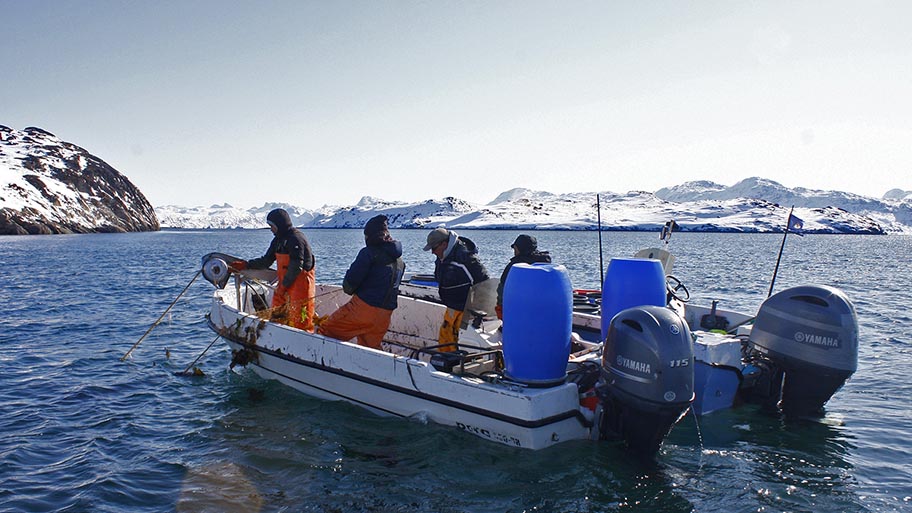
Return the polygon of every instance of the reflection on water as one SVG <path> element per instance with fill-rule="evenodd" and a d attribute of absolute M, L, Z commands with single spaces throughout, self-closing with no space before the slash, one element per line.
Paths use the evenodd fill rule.
<path fill-rule="evenodd" d="M 855 447 L 850 429 L 835 419 L 825 418 L 818 420 L 787 420 L 777 415 L 762 412 L 755 406 L 747 405 L 735 409 L 715 412 L 700 418 L 699 433 L 692 422 L 679 422 L 667 443 L 687 445 L 702 434 L 703 446 L 693 443 L 693 450 L 674 454 L 674 464 L 685 466 L 686 459 L 681 459 L 686 453 L 699 460 L 698 472 L 687 473 L 686 479 L 700 482 L 704 491 L 738 489 L 742 500 L 780 510 L 827 510 L 839 503 L 838 511 L 860 511 L 863 501 L 855 491 L 857 484 L 854 475 L 857 470 L 847 458 Z M 709 494 L 705 499 L 723 508 L 726 504 Z M 738 472 L 728 473 L 726 468 L 737 468 Z"/>
<path fill-rule="evenodd" d="M 205 511 L 231 513 L 257 513 L 262 506 L 263 500 L 258 491 L 250 482 L 242 469 L 232 462 L 217 462 L 208 466 L 189 469 L 184 480 L 176 507 L 177 512 L 201 512 Z"/>

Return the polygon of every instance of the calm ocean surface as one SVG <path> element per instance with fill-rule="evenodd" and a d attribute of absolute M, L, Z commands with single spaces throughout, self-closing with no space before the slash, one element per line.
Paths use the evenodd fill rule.
<path fill-rule="evenodd" d="M 823 421 L 788 424 L 747 407 L 702 417 L 698 427 L 690 414 L 675 428 L 653 464 L 637 463 L 615 445 L 578 441 L 535 452 L 493 444 L 452 429 L 400 419 L 380 418 L 351 405 L 313 399 L 239 369 L 228 371 L 229 351 L 218 341 L 200 363 L 205 377 L 177 377 L 173 373 L 184 369 L 214 338 L 204 322 L 212 287 L 200 278 L 126 363 L 119 361 L 193 277 L 205 252 L 221 251 L 249 258 L 263 254 L 272 234 L 265 230 L 23 237 L 0 237 L 0 300 L 6 308 L 0 326 L 0 511 L 122 512 L 127 511 L 397 512 L 806 511 L 912 511 L 912 265 L 912 236 L 789 236 L 775 290 L 806 283 L 832 284 L 844 290 L 855 303 L 860 321 L 860 370 L 829 404 Z M 755 311 L 766 295 L 782 235 L 675 234 L 670 245 L 677 258 L 674 271 L 701 304 L 720 298 L 720 306 Z M 599 256 L 597 233 L 536 232 L 540 246 L 568 267 L 575 287 L 598 288 Z M 363 241 L 358 230 L 306 230 L 317 257 L 317 280 L 338 283 Z M 499 275 L 511 252 L 509 245 L 518 231 L 468 231 L 492 274 Z M 603 233 L 605 261 L 659 243 L 657 233 Z M 409 272 L 432 272 L 432 255 L 421 251 L 426 231 L 398 230 Z"/>

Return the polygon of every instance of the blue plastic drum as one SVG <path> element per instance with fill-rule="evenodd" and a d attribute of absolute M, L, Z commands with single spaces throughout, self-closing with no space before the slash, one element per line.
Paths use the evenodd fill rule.
<path fill-rule="evenodd" d="M 601 314 L 601 339 L 605 340 L 611 319 L 622 310 L 633 307 L 646 305 L 665 306 L 667 302 L 664 268 L 659 260 L 636 258 L 612 258 L 607 269 L 602 293 Z"/>
<path fill-rule="evenodd" d="M 530 265 L 521 263 L 512 266 L 504 287 L 503 310 L 503 346 L 505 373 L 509 379 L 535 386 L 547 386 L 560 383 L 565 380 L 570 348 L 570 340 L 572 325 L 572 286 L 566 269 L 563 265 L 543 264 Z"/>

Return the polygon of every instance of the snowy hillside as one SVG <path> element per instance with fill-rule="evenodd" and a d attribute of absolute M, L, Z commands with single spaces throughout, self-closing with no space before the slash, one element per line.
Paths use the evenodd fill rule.
<path fill-rule="evenodd" d="M 441 226 L 463 229 L 546 229 L 593 230 L 599 227 L 595 193 L 558 194 L 514 188 L 501 194 L 488 204 L 476 205 L 451 197 L 414 203 L 388 201 L 367 197 L 361 199 L 355 206 L 343 207 L 326 206 L 318 210 L 307 210 L 286 205 L 269 204 L 259 208 L 246 210 L 225 205 L 205 208 L 159 207 L 157 211 L 164 228 L 265 228 L 265 214 L 277 205 L 289 210 L 297 226 L 308 228 L 359 228 L 373 215 L 386 214 L 392 228 L 425 228 Z M 674 219 L 683 231 L 728 232 L 781 232 L 784 228 L 790 205 L 778 204 L 762 199 L 739 198 L 723 199 L 697 199 L 679 202 L 667 200 L 648 192 L 635 191 L 624 194 L 600 193 L 602 227 L 606 230 L 658 230 L 667 220 Z M 880 234 L 886 231 L 870 216 L 853 213 L 831 206 L 818 207 L 796 207 L 795 215 L 804 220 L 805 231 L 812 233 L 847 233 Z M 905 230 L 912 234 L 912 226 L 904 226 Z M 902 226 L 894 222 L 890 226 Z"/>
<path fill-rule="evenodd" d="M 78 146 L 61 140 L 52 134 L 41 129 L 30 127 L 20 131 L 0 125 L 0 234 L 37 234 L 140 231 L 154 231 L 160 227 L 152 206 L 138 189 L 125 177 L 106 163 Z"/>
<path fill-rule="evenodd" d="M 688 182 L 684 184 L 656 191 L 656 196 L 665 200 L 678 203 L 685 203 L 710 200 L 722 201 L 743 198 L 757 198 L 781 205 L 809 208 L 818 208 L 831 207 L 868 217 L 877 222 L 886 232 L 910 233 L 912 229 L 912 193 L 896 189 L 890 191 L 881 199 L 870 198 L 854 194 L 836 191 L 826 191 L 801 188 L 788 189 L 775 181 L 755 177 L 742 180 L 730 188 L 708 181 Z"/>
<path fill-rule="evenodd" d="M 136 186 L 102 160 L 42 129 L 30 127 L 20 131 L 0 125 L 0 234 L 67 233 L 156 230 L 160 227 L 187 229 L 265 228 L 268 211 L 280 207 L 289 211 L 296 226 L 312 228 L 360 228 L 373 215 L 386 214 L 393 228 L 424 228 L 442 226 L 456 228 L 593 230 L 599 226 L 595 192 L 561 194 L 518 188 L 505 191 L 486 204 L 475 204 L 453 197 L 430 199 L 415 203 L 386 200 L 365 196 L 354 206 L 324 206 L 315 210 L 287 204 L 268 203 L 256 208 L 239 208 L 227 204 L 204 207 L 161 206 L 154 210 Z M 805 231 L 813 233 L 912 233 L 912 191 L 893 189 L 878 199 L 848 193 L 785 187 L 775 181 L 751 177 L 729 187 L 707 181 L 694 181 L 652 192 L 599 193 L 603 230 L 656 230 L 673 218 L 683 231 L 740 232 L 780 232 L 784 227 L 790 206 L 795 205 L 795 214 L 805 221 Z"/>

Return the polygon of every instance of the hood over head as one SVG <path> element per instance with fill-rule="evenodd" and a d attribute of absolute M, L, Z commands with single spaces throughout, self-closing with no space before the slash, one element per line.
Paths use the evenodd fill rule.
<path fill-rule="evenodd" d="M 277 228 L 277 234 L 283 234 L 294 228 L 293 224 L 289 215 L 285 209 L 278 208 L 269 212 L 267 216 L 267 223 Z"/>
<path fill-rule="evenodd" d="M 366 245 L 379 245 L 393 240 L 388 229 L 387 216 L 383 215 L 378 215 L 371 218 L 365 225 L 363 232 L 365 236 Z"/>
<path fill-rule="evenodd" d="M 388 231 L 388 218 L 384 215 L 377 215 L 368 220 L 363 230 L 364 235 L 369 236 L 374 235 L 380 232 Z"/>

